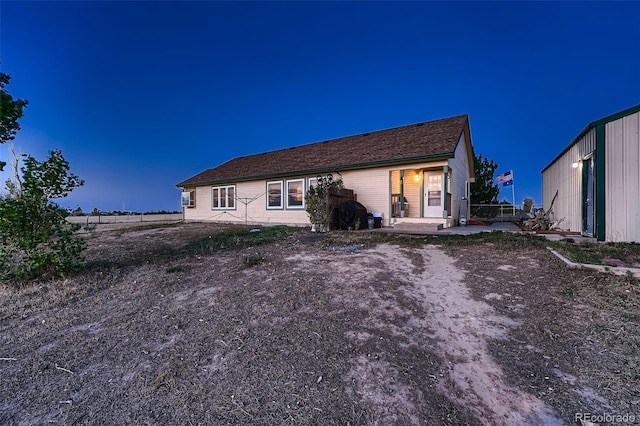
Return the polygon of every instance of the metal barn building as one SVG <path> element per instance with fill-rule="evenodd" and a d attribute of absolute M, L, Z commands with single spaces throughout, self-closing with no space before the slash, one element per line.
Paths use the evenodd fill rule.
<path fill-rule="evenodd" d="M 617 113 L 592 122 L 548 165 L 542 171 L 544 209 L 548 211 L 554 197 L 556 198 L 553 208 L 555 220 L 563 219 L 558 227 L 571 231 L 580 232 L 585 235 L 596 237 L 598 241 L 619 242 L 640 242 L 640 104 Z"/>

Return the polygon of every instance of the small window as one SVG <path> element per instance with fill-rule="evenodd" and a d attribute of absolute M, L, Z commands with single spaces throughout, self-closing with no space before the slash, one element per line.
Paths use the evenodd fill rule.
<path fill-rule="evenodd" d="M 283 209 L 283 181 L 274 181 L 272 182 L 267 182 L 267 209 Z"/>
<path fill-rule="evenodd" d="M 293 180 L 287 180 L 287 209 L 304 209 L 304 179 L 297 179 Z"/>
<path fill-rule="evenodd" d="M 308 189 L 312 187 L 316 188 L 317 186 L 318 181 L 317 177 L 313 177 L 308 179 Z"/>
<path fill-rule="evenodd" d="M 428 206 L 440 206 L 441 204 L 441 191 L 428 191 Z"/>
<path fill-rule="evenodd" d="M 213 188 L 212 193 L 212 208 L 214 209 L 218 209 L 219 207 L 219 188 Z"/>
<path fill-rule="evenodd" d="M 235 186 L 231 186 L 227 187 L 227 207 L 231 209 L 235 209 Z"/>
<path fill-rule="evenodd" d="M 228 186 L 220 186 L 212 188 L 212 209 L 235 209 L 235 185 Z"/>
<path fill-rule="evenodd" d="M 195 199 L 196 191 L 194 190 L 189 190 L 187 191 L 183 191 L 181 195 L 181 206 L 187 208 L 195 208 Z"/>

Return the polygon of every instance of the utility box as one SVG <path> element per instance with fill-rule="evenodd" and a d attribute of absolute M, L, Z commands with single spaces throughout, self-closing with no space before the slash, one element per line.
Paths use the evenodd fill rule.
<path fill-rule="evenodd" d="M 460 226 L 467 226 L 467 214 L 468 200 L 466 197 L 462 197 L 460 201 L 459 207 L 458 218 L 458 222 Z"/>
<path fill-rule="evenodd" d="M 374 222 L 374 228 L 382 228 L 383 214 L 382 212 L 373 212 L 372 214 Z"/>

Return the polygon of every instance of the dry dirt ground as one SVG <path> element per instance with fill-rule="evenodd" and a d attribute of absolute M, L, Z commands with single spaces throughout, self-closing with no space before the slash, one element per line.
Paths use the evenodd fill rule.
<path fill-rule="evenodd" d="M 88 236 L 87 268 L 63 280 L 34 283 L 18 288 L 0 285 L 0 425 L 64 424 L 163 425 L 169 424 L 316 425 L 546 425 L 575 424 L 576 413 L 625 416 L 636 423 L 640 420 L 640 287 L 637 280 L 590 271 L 568 269 L 543 247 L 490 238 L 472 243 L 441 244 L 436 239 L 335 232 L 325 236 L 296 231 L 274 243 L 242 248 L 201 249 L 220 228 L 202 223 L 144 229 L 101 229 Z"/>

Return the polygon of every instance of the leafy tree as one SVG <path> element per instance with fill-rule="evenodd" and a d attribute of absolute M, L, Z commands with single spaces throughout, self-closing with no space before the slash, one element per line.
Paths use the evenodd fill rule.
<path fill-rule="evenodd" d="M 485 204 L 496 203 L 498 194 L 500 190 L 498 185 L 494 183 L 494 175 L 499 165 L 494 161 L 480 155 L 474 156 L 475 182 L 471 184 L 471 191 L 470 200 L 471 204 Z"/>
<path fill-rule="evenodd" d="M 1 144 L 14 139 L 17 132 L 20 128 L 18 121 L 23 115 L 23 109 L 29 103 L 25 100 L 13 98 L 6 88 L 10 81 L 11 76 L 8 74 L 0 73 L 0 144 Z M 0 172 L 4 169 L 6 162 L 0 161 Z"/>
<path fill-rule="evenodd" d="M 41 162 L 29 155 L 23 160 L 22 178 L 14 182 L 14 190 L 9 196 L 0 199 L 0 279 L 29 278 L 51 274 L 61 275 L 75 266 L 81 259 L 81 254 L 85 247 L 85 241 L 74 234 L 81 225 L 67 223 L 68 211 L 51 200 L 64 197 L 75 188 L 85 184 L 78 176 L 69 173 L 69 166 L 59 150 L 53 150 L 46 161 Z"/>

